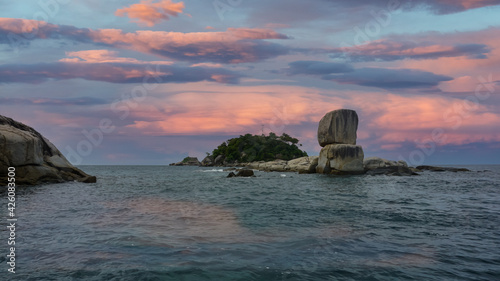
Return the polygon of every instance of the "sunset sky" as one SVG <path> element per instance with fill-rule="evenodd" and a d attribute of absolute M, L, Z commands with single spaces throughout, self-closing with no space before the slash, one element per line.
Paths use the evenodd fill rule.
<path fill-rule="evenodd" d="M 201 159 L 223 141 L 242 134 L 287 133 L 298 138 L 309 155 L 318 155 L 320 148 L 316 138 L 318 122 L 325 113 L 340 108 L 355 109 L 359 115 L 358 144 L 364 147 L 365 157 L 376 156 L 417 164 L 500 164 L 500 0 L 226 0 L 82 1 L 78 0 L 0 1 L 0 114 L 32 126 L 50 140 L 75 164 L 169 164 L 189 155 Z"/>

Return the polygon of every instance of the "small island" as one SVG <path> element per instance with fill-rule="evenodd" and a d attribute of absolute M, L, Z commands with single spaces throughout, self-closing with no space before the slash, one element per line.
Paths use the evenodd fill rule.
<path fill-rule="evenodd" d="M 170 164 L 170 166 L 243 166 L 242 164 L 254 162 L 264 162 L 280 160 L 286 161 L 302 157 L 307 157 L 307 153 L 299 149 L 299 140 L 285 133 L 279 136 L 272 132 L 267 135 L 253 135 L 249 134 L 241 135 L 239 137 L 230 139 L 222 143 L 210 153 L 207 152 L 207 156 L 200 163 L 196 157 L 187 157 L 179 162 Z"/>
<path fill-rule="evenodd" d="M 357 175 L 362 174 L 371 175 L 412 176 L 425 170 L 432 171 L 450 171 L 455 172 L 470 171 L 466 169 L 448 168 L 427 166 L 409 167 L 405 161 L 393 161 L 375 157 L 364 158 L 363 148 L 356 144 L 358 123 L 358 115 L 354 110 L 344 109 L 339 109 L 327 113 L 320 121 L 318 127 L 318 143 L 322 148 L 319 156 L 308 156 L 306 152 L 299 149 L 299 140 L 285 133 L 279 136 L 272 132 L 268 136 L 247 134 L 225 141 L 205 157 L 201 162 L 195 157 L 187 157 L 181 162 L 169 164 L 175 166 L 203 166 L 207 167 L 218 166 L 244 167 L 250 169 L 265 171 L 284 172 L 313 173 L 339 175 Z"/>
<path fill-rule="evenodd" d="M 234 165 L 259 161 L 290 160 L 307 156 L 306 152 L 299 149 L 297 145 L 301 146 L 298 139 L 292 137 L 284 132 L 280 137 L 271 131 L 268 136 L 264 135 L 253 135 L 249 134 L 241 135 L 237 138 L 233 138 L 219 145 L 211 154 L 207 153 L 207 157 L 202 162 L 202 166 L 211 166 Z"/>

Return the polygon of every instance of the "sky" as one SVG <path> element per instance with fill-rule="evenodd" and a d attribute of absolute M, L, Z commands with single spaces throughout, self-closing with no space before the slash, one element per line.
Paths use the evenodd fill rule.
<path fill-rule="evenodd" d="M 363 146 L 365 157 L 377 156 L 395 160 L 403 160 L 414 166 L 422 164 L 500 164 L 500 0 L 219 0 L 126 0 L 122 1 L 38 0 L 0 1 L 0 113 L 33 127 L 54 143 L 72 163 L 80 165 L 166 165 L 192 155 L 202 159 L 223 141 L 245 134 L 287 133 L 299 139 L 308 155 L 318 155 L 321 148 L 317 141 L 318 122 L 329 111 L 345 108 L 356 110 L 359 117 L 358 144 Z"/>

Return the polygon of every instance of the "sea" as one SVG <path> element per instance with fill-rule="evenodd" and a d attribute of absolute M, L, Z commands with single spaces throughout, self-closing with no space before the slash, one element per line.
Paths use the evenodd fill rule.
<path fill-rule="evenodd" d="M 11 246 L 7 245 L 10 230 L 6 219 L 2 219 L 0 247 L 0 280 L 246 280 L 500 280 L 500 165 L 470 166 L 471 172 L 422 172 L 420 176 L 405 177 L 383 176 L 335 176 L 257 171 L 253 178 L 227 178 L 228 171 L 218 168 L 152 166 L 83 166 L 79 168 L 99 178 L 96 184 L 70 183 L 43 185 L 18 190 L 16 196 L 15 273 L 8 272 L 7 255 Z M 7 219 L 7 199 L 4 197 L 0 215 Z"/>

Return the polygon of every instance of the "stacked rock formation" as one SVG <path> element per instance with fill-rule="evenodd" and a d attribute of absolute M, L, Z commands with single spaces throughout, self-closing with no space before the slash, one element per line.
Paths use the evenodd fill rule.
<path fill-rule="evenodd" d="M 318 129 L 318 142 L 322 148 L 316 169 L 316 173 L 327 174 L 359 174 L 364 172 L 363 162 L 364 156 L 362 146 L 356 145 L 358 122 L 358 118 L 357 113 L 353 110 L 342 109 L 328 112 L 320 121 Z"/>
<path fill-rule="evenodd" d="M 37 131 L 30 127 L 5 116 L 0 116 L 0 186 L 7 186 L 7 173 L 8 167 L 14 167 L 16 171 L 15 183 L 19 185 L 34 185 L 44 183 L 57 183 L 67 181 L 78 181 L 88 183 L 92 183 L 96 182 L 96 177 L 90 176 L 84 172 L 70 164 L 68 161 L 54 145 Z"/>

